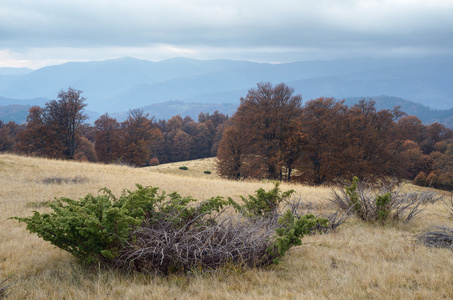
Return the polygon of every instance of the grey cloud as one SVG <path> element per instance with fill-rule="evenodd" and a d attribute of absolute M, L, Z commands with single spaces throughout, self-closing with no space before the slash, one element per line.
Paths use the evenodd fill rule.
<path fill-rule="evenodd" d="M 56 48 L 60 47 L 97 48 L 115 47 L 120 48 L 155 47 L 161 45 L 169 45 L 201 51 L 205 48 L 230 50 L 243 48 L 246 54 L 263 48 L 284 49 L 282 56 L 301 50 L 337 53 L 346 52 L 349 48 L 353 52 L 373 53 L 380 49 L 389 53 L 397 49 L 419 49 L 423 52 L 453 50 L 453 2 L 438 0 L 429 1 L 415 0 L 387 0 L 381 1 L 339 0 L 297 1 L 293 0 L 275 1 L 242 0 L 222 1 L 193 0 L 151 1 L 129 0 L 124 1 L 92 0 L 67 1 L 47 0 L 15 0 L 0 4 L 0 50 L 9 49 L 20 52 L 27 48 Z"/>

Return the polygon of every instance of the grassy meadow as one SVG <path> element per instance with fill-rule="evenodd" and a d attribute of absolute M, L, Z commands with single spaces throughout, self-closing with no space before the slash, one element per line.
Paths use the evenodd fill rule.
<path fill-rule="evenodd" d="M 278 265 L 260 269 L 239 270 L 234 268 L 205 273 L 197 272 L 189 276 L 173 275 L 166 278 L 148 274 L 133 273 L 125 274 L 113 269 L 98 267 L 84 268 L 70 254 L 51 245 L 25 230 L 25 224 L 20 224 L 15 220 L 7 220 L 12 216 L 30 216 L 35 209 L 41 212 L 50 210 L 42 203 L 58 197 L 80 198 L 89 193 L 96 194 L 102 186 L 109 188 L 118 196 L 123 189 L 134 189 L 136 184 L 156 186 L 168 192 L 176 191 L 184 196 L 190 195 L 200 200 L 216 196 L 230 196 L 238 200 L 240 195 L 252 194 L 260 187 L 267 189 L 273 187 L 272 183 L 262 182 L 227 181 L 216 176 L 214 159 L 209 159 L 169 164 L 145 168 L 62 161 L 0 154 L 0 281 L 13 275 L 5 284 L 15 283 L 7 289 L 7 299 L 449 299 L 453 298 L 453 252 L 448 249 L 428 248 L 415 242 L 414 235 L 436 225 L 453 226 L 444 204 L 440 201 L 427 207 L 420 217 L 411 223 L 380 226 L 376 224 L 366 224 L 352 217 L 334 233 L 303 238 L 304 245 L 291 249 Z M 293 197 L 309 203 L 313 213 L 326 213 L 332 211 L 327 200 L 330 193 L 330 188 L 282 184 L 282 190 L 291 189 L 297 190 Z M 188 166 L 188 171 L 179 170 L 179 166 Z M 213 174 L 204 174 L 208 169 Z"/>

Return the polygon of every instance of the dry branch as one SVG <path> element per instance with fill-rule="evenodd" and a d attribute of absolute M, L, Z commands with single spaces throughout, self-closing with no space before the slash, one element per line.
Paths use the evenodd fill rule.
<path fill-rule="evenodd" d="M 378 206 L 376 200 L 379 194 L 380 196 L 390 193 L 390 201 L 385 208 L 389 213 L 388 217 L 396 221 L 401 221 L 406 223 L 417 217 L 424 209 L 423 205 L 431 204 L 436 202 L 442 198 L 435 192 L 403 192 L 402 187 L 395 182 L 379 185 L 364 181 L 359 181 L 355 190 L 358 199 L 354 204 L 346 188 L 343 188 L 349 184 L 344 182 L 338 185 L 338 189 L 333 189 L 329 200 L 339 208 L 343 210 L 354 214 L 364 221 L 373 221 L 379 219 L 379 213 L 383 208 Z"/>
<path fill-rule="evenodd" d="M 6 293 L 8 288 L 12 286 L 12 285 L 16 283 L 14 282 L 7 284 L 5 284 L 7 281 L 13 277 L 13 275 L 12 275 L 8 277 L 1 282 L 0 283 L 0 299 L 3 299 L 7 297 Z"/>
<path fill-rule="evenodd" d="M 452 248 L 453 242 L 453 229 L 443 226 L 435 226 L 430 230 L 424 233 L 420 234 L 416 236 L 418 241 L 424 245 L 429 247 L 444 248 Z"/>
<path fill-rule="evenodd" d="M 240 265 L 257 266 L 271 263 L 273 258 L 265 251 L 272 243 L 272 237 L 275 233 L 275 229 L 278 225 L 275 218 L 264 218 L 251 222 L 243 218 L 229 216 L 224 218 L 217 224 L 211 224 L 195 226 L 188 225 L 178 229 L 173 220 L 169 220 L 146 224 L 134 232 L 135 241 L 131 242 L 125 246 L 116 262 L 118 266 L 129 268 L 134 267 L 139 270 L 154 271 L 165 274 L 173 269 L 182 270 L 189 270 L 195 266 L 201 267 L 204 269 L 217 268 L 229 262 Z"/>

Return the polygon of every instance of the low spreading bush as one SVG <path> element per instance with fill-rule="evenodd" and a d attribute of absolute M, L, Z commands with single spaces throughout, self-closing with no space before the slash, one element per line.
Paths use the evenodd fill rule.
<path fill-rule="evenodd" d="M 102 194 L 95 196 L 90 194 L 79 200 L 61 198 L 48 205 L 53 209 L 52 213 L 40 213 L 35 211 L 33 216 L 24 218 L 12 217 L 27 224 L 27 229 L 56 246 L 69 252 L 87 263 L 103 263 L 127 269 L 134 268 L 140 271 L 152 271 L 164 274 L 180 271 L 189 271 L 195 268 L 217 268 L 230 263 L 242 266 L 260 266 L 275 263 L 293 246 L 301 244 L 301 238 L 316 229 L 327 225 L 328 220 L 308 215 L 300 215 L 294 210 L 289 209 L 283 214 L 278 214 L 278 204 L 289 197 L 292 191 L 282 193 L 276 184 L 274 188 L 267 192 L 261 189 L 255 192 L 257 196 L 248 196 L 244 205 L 240 205 L 231 199 L 225 200 L 221 197 L 216 197 L 200 202 L 190 197 L 183 197 L 176 193 L 158 193 L 158 188 L 138 185 L 135 191 L 126 191 L 118 198 L 107 189 L 102 189 Z M 230 206 L 245 214 L 224 213 Z M 262 200 L 267 203 L 267 207 L 263 206 Z"/>
<path fill-rule="evenodd" d="M 211 171 L 207 171 L 209 170 L 205 171 L 204 170 L 204 174 L 209 174 L 207 175 L 211 174 Z"/>
<path fill-rule="evenodd" d="M 139 188 L 135 192 L 127 191 L 118 199 L 107 189 L 103 189 L 103 194 L 96 196 L 90 194 L 79 200 L 74 200 L 67 198 L 60 198 L 49 204 L 53 211 L 52 213 L 40 213 L 35 211 L 33 216 L 24 218 L 12 217 L 27 224 L 26 229 L 58 247 L 87 262 L 108 261 L 117 256 L 121 245 L 129 238 L 129 234 L 135 226 L 139 226 L 144 220 L 146 213 L 153 211 L 156 203 L 163 200 L 163 195 L 157 196 L 157 188 L 137 186 Z"/>
<path fill-rule="evenodd" d="M 435 202 L 441 198 L 435 192 L 402 192 L 401 187 L 393 182 L 380 185 L 370 183 L 365 181 L 361 181 L 355 176 L 351 182 L 339 185 L 337 189 L 332 189 L 332 193 L 330 201 L 343 210 L 353 214 L 364 221 L 377 221 L 384 223 L 390 220 L 397 221 L 408 222 L 417 217 L 423 210 L 422 205 Z"/>
<path fill-rule="evenodd" d="M 188 170 L 188 167 L 186 166 L 182 166 L 178 168 L 181 170 Z"/>

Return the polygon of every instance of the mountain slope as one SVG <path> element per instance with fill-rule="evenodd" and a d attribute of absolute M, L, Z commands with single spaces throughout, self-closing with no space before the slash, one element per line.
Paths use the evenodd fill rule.
<path fill-rule="evenodd" d="M 55 99 L 59 91 L 70 86 L 83 91 L 88 103 L 88 109 L 96 111 L 101 114 L 105 112 L 119 112 L 138 107 L 175 100 L 198 103 L 238 103 L 241 96 L 245 96 L 248 89 L 255 87 L 257 82 L 268 81 L 275 83 L 284 82 L 295 88 L 296 93 L 301 93 L 306 100 L 322 96 L 341 98 L 365 95 L 389 95 L 411 100 L 435 109 L 450 109 L 453 105 L 453 56 L 398 59 L 373 59 L 365 58 L 329 61 L 314 61 L 274 64 L 227 60 L 198 60 L 183 58 L 177 58 L 156 62 L 127 58 L 103 61 L 83 62 L 75 62 L 42 68 L 36 71 L 2 75 L 0 68 L 0 96 L 12 99 L 21 99 L 42 98 Z"/>

